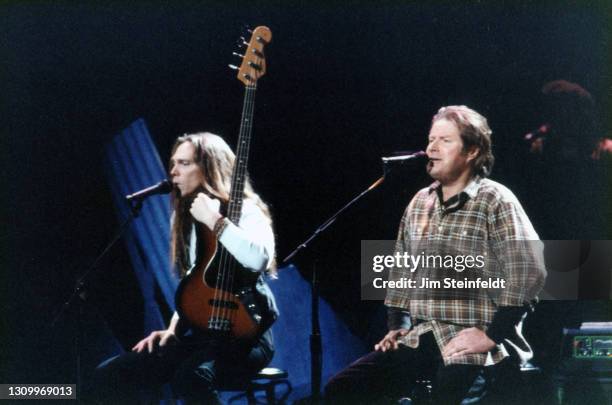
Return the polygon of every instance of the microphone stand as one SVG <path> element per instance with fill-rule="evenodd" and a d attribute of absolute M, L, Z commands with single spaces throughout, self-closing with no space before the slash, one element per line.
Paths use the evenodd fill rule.
<path fill-rule="evenodd" d="M 311 306 L 312 310 L 310 343 L 311 359 L 311 399 L 312 403 L 318 403 L 320 400 L 322 369 L 322 342 L 320 328 L 318 303 L 319 295 L 319 281 L 317 277 L 317 261 L 316 254 L 312 264 L 312 283 Z M 384 180 L 389 171 L 387 165 L 383 164 L 384 174 L 365 190 L 358 195 L 341 208 L 327 220 L 316 229 L 311 236 L 298 246 L 283 260 L 282 264 L 285 265 L 303 250 L 307 249 L 310 243 L 313 241 L 330 226 L 349 208 L 371 191 L 379 186 Z"/>
<path fill-rule="evenodd" d="M 81 360 L 81 349 L 83 330 L 83 324 L 84 304 L 86 301 L 86 282 L 102 260 L 121 237 L 133 220 L 138 217 L 142 208 L 144 198 L 136 198 L 127 202 L 130 204 L 130 212 L 127 218 L 124 219 L 118 230 L 106 246 L 77 281 L 74 290 L 68 299 L 57 313 L 51 323 L 51 328 L 54 328 L 57 323 L 74 303 L 78 304 L 77 316 L 77 331 L 75 335 L 75 343 L 74 348 L 75 352 L 76 372 L 76 387 L 77 391 L 81 389 L 82 385 Z"/>

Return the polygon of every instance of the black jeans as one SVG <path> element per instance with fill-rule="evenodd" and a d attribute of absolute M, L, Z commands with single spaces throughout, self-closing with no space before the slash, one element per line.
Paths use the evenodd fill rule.
<path fill-rule="evenodd" d="M 188 338 L 179 344 L 162 348 L 152 353 L 144 352 L 128 352 L 104 361 L 95 370 L 90 390 L 87 392 L 86 399 L 93 403 L 131 403 L 139 399 L 153 398 L 163 384 L 170 382 L 175 396 L 184 399 L 189 403 L 211 404 L 218 402 L 215 387 L 240 380 L 246 380 L 250 378 L 269 363 L 273 354 L 272 349 L 261 343 L 227 343 L 217 340 L 194 340 Z"/>
<path fill-rule="evenodd" d="M 469 365 L 456 365 L 444 366 L 440 353 L 432 333 L 430 332 L 421 336 L 419 348 L 413 349 L 401 344 L 398 350 L 383 352 L 372 352 L 359 359 L 330 379 L 325 389 L 325 395 L 326 403 L 379 404 L 385 404 L 396 403 L 399 398 L 410 395 L 417 379 L 421 378 L 433 380 L 433 403 L 440 404 L 456 404 L 460 403 L 483 368 L 479 366 Z"/>

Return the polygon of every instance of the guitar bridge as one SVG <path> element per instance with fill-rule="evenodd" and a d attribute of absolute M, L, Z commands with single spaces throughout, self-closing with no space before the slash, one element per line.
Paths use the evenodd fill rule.
<path fill-rule="evenodd" d="M 227 332 L 231 331 L 231 323 L 229 319 L 216 317 L 211 317 L 208 321 L 208 329 L 211 330 L 219 332 Z"/>

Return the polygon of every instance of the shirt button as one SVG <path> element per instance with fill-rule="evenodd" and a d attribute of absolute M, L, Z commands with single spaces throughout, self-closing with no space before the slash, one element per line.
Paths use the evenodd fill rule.
<path fill-rule="evenodd" d="M 462 233 L 463 236 L 466 236 L 467 235 L 467 231 L 465 229 Z"/>
<path fill-rule="evenodd" d="M 444 229 L 443 228 L 442 226 L 439 226 L 438 229 L 440 232 Z"/>

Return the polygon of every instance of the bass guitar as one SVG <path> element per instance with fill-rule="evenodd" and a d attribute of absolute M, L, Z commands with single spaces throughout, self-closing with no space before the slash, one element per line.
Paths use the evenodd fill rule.
<path fill-rule="evenodd" d="M 259 275 L 246 270 L 242 273 L 248 275 L 237 280 L 235 276 L 240 270 L 240 264 L 217 241 L 216 237 L 208 228 L 201 226 L 199 230 L 200 236 L 197 242 L 202 244 L 201 254 L 196 265 L 189 274 L 182 279 L 176 292 L 175 301 L 178 315 L 193 328 L 215 334 L 227 335 L 237 339 L 254 339 L 268 326 L 262 316 L 254 289 L 256 279 Z M 259 26 L 253 31 L 249 42 L 244 41 L 247 47 L 240 67 L 229 66 L 238 69 L 238 78 L 245 86 L 244 102 L 230 192 L 230 198 L 226 211 L 226 216 L 234 225 L 239 223 L 242 208 L 247 171 L 247 165 L 252 131 L 255 94 L 258 80 L 266 73 L 266 63 L 264 55 L 264 47 L 271 41 L 272 35 L 270 29 L 264 26 Z"/>

